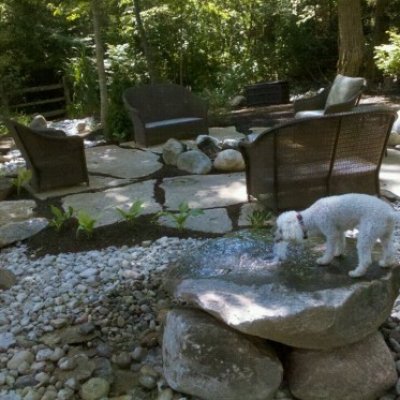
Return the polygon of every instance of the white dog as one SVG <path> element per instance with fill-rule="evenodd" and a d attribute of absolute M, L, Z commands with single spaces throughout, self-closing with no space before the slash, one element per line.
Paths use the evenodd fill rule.
<path fill-rule="evenodd" d="M 320 199 L 308 208 L 301 212 L 289 211 L 282 214 L 277 218 L 276 247 L 277 256 L 281 260 L 285 259 L 288 241 L 301 241 L 311 236 L 321 234 L 326 237 L 326 250 L 322 257 L 317 259 L 317 263 L 321 265 L 327 265 L 336 257 L 342 255 L 345 249 L 345 231 L 357 227 L 359 232 L 357 242 L 358 266 L 348 274 L 352 277 L 362 277 L 372 261 L 372 249 L 377 239 L 380 239 L 383 251 L 382 257 L 379 263 L 380 267 L 388 267 L 396 262 L 395 252 L 393 240 L 393 233 L 396 221 L 400 221 L 400 213 L 396 213 L 392 207 L 384 201 L 372 196 L 361 194 L 343 194 L 345 195 L 332 196 Z"/>

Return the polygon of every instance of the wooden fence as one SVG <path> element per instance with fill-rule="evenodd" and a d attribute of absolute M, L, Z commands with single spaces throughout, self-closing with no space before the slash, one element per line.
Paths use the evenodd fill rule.
<path fill-rule="evenodd" d="M 7 107 L 10 111 L 17 112 L 21 112 L 28 115 L 40 114 L 49 119 L 59 118 L 66 115 L 69 102 L 69 93 L 66 85 L 64 81 L 57 83 L 47 85 L 24 88 L 12 94 L 11 98 L 6 100 Z M 3 98 L 3 105 L 5 102 Z"/>

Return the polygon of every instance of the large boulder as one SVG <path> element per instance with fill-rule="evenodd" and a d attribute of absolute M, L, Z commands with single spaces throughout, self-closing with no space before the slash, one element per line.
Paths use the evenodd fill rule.
<path fill-rule="evenodd" d="M 212 136 L 208 135 L 199 135 L 196 139 L 196 144 L 199 150 L 200 150 L 205 154 L 212 160 L 214 160 L 221 149 L 221 145 L 220 141 Z"/>
<path fill-rule="evenodd" d="M 165 163 L 165 164 L 170 165 L 176 166 L 177 164 L 177 160 L 179 155 L 185 151 L 185 145 L 177 139 L 171 138 L 164 144 L 162 152 L 162 156 Z"/>
<path fill-rule="evenodd" d="M 221 171 L 243 171 L 245 168 L 245 163 L 242 154 L 238 150 L 232 149 L 226 149 L 218 153 L 215 159 L 213 164 L 215 169 Z"/>
<path fill-rule="evenodd" d="M 200 397 L 205 400 L 225 399 L 234 400 L 270 400 L 281 384 L 283 372 L 282 366 L 273 349 L 267 342 L 247 337 L 236 332 L 212 317 L 198 310 L 187 310 L 177 309 L 169 312 L 167 316 L 163 338 L 163 352 L 164 376 L 168 383 L 174 390 Z"/>
<path fill-rule="evenodd" d="M 326 351 L 294 349 L 290 355 L 289 362 L 288 379 L 291 391 L 296 398 L 303 400 L 318 400 L 322 399 L 337 400 L 375 400 L 397 382 L 396 366 L 392 355 L 381 334 L 377 332 L 363 340 L 351 345 Z"/>
<path fill-rule="evenodd" d="M 190 306 L 199 308 L 211 314 L 233 328 L 244 333 L 275 341 L 295 347 L 313 349 L 328 349 L 356 342 L 376 331 L 389 315 L 398 294 L 400 268 L 381 269 L 375 261 L 365 276 L 359 280 L 348 277 L 348 273 L 357 263 L 355 247 L 351 242 L 346 257 L 335 259 L 331 265 L 324 267 L 318 266 L 315 261 L 321 252 L 321 245 L 302 248 L 298 246 L 290 250 L 290 256 L 284 264 L 278 264 L 273 261 L 272 242 L 246 237 L 233 237 L 210 240 L 193 252 L 182 257 L 171 268 L 165 285 L 176 299 L 182 300 Z"/>
<path fill-rule="evenodd" d="M 177 159 L 177 166 L 178 168 L 191 174 L 206 174 L 210 172 L 212 167 L 212 163 L 210 159 L 201 151 L 197 150 L 190 150 L 179 155 Z"/>

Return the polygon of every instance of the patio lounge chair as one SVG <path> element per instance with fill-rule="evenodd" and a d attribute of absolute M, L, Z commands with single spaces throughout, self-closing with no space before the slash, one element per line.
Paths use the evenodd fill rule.
<path fill-rule="evenodd" d="M 267 207 L 274 210 L 299 209 L 307 207 L 319 198 L 330 195 L 354 192 L 375 195 L 380 195 L 379 179 L 378 175 L 392 124 L 396 114 L 391 109 L 380 107 L 371 107 L 356 111 L 309 118 L 295 119 L 267 130 L 259 135 L 252 141 L 244 141 L 239 144 L 246 164 L 246 179 L 248 196 L 260 199 Z"/>
<path fill-rule="evenodd" d="M 295 117 L 300 118 L 314 116 L 319 116 L 329 114 L 349 111 L 358 104 L 362 93 L 366 87 L 366 79 L 359 77 L 348 77 L 338 74 L 329 89 L 325 89 L 315 96 L 307 99 L 301 99 L 294 102 Z"/>
<path fill-rule="evenodd" d="M 208 108 L 206 102 L 182 86 L 174 84 L 151 84 L 132 87 L 125 90 L 123 94 L 123 101 L 126 109 L 131 119 L 134 129 L 134 136 L 136 143 L 145 147 L 164 142 L 170 138 L 183 139 L 192 137 L 202 134 L 208 134 L 207 112 Z"/>
<path fill-rule="evenodd" d="M 89 184 L 89 180 L 86 163 L 83 139 L 77 136 L 66 136 L 64 132 L 58 130 L 48 129 L 33 129 L 11 120 L 6 120 L 5 123 L 22 155 L 26 162 L 27 166 L 32 172 L 32 178 L 30 184 L 34 190 L 39 192 L 56 188 L 70 186 L 81 183 L 85 183 Z"/>

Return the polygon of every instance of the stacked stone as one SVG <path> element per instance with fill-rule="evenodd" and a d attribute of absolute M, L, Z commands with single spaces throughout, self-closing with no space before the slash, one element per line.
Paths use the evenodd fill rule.
<path fill-rule="evenodd" d="M 398 293 L 400 268 L 396 266 L 387 272 L 374 264 L 363 279 L 351 279 L 347 275 L 357 261 L 354 245 L 348 255 L 327 267 L 320 267 L 315 264 L 318 245 L 303 249 L 294 248 L 288 262 L 278 266 L 273 260 L 272 243 L 251 238 L 223 238 L 207 242 L 194 253 L 184 257 L 175 264 L 168 276 L 167 286 L 176 300 L 184 303 L 185 307 L 171 310 L 167 316 L 163 339 L 164 374 L 169 386 L 176 390 L 208 400 L 217 399 L 267 400 L 272 398 L 310 400 L 376 400 L 397 382 L 396 363 L 379 329 L 389 316 Z M 284 375 L 291 393 L 277 395 L 278 388 L 282 386 Z"/>

